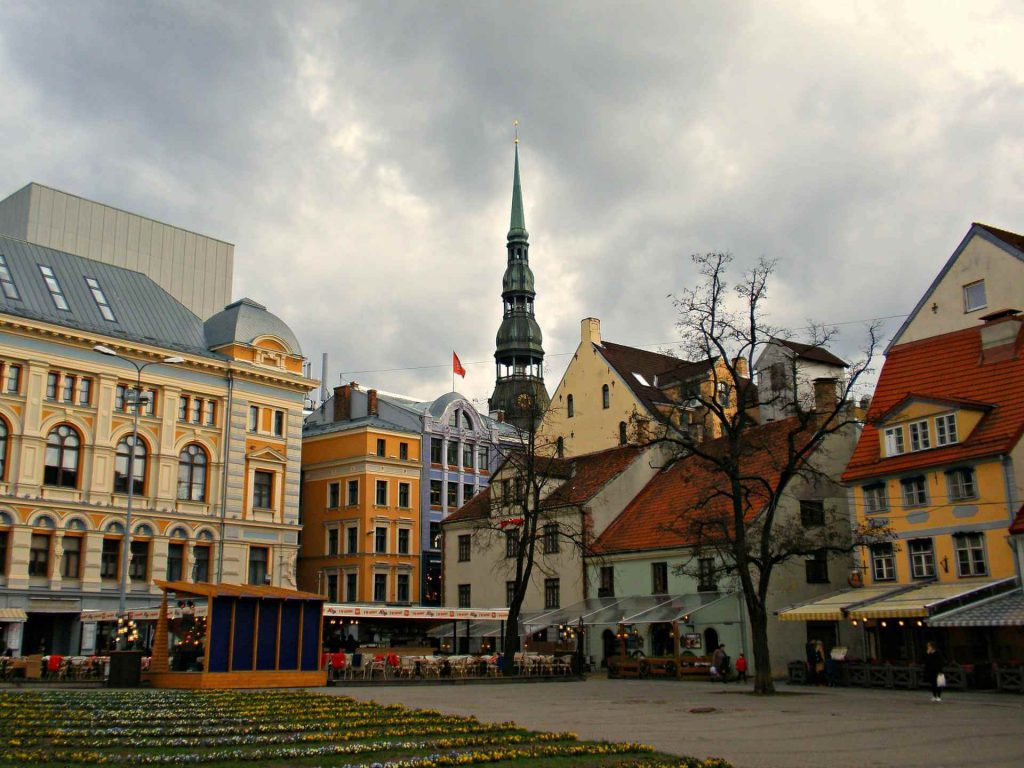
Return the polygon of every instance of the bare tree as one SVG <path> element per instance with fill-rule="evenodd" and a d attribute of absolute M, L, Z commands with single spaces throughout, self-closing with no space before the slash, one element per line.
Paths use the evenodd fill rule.
<path fill-rule="evenodd" d="M 558 441 L 547 439 L 539 429 L 544 411 L 529 394 L 517 397 L 517 412 L 511 422 L 517 425 L 517 439 L 498 446 L 500 457 L 499 464 L 489 488 L 490 498 L 489 514 L 476 518 L 472 534 L 485 551 L 497 551 L 507 556 L 495 558 L 495 576 L 503 575 L 512 586 L 504 639 L 503 674 L 514 674 L 515 653 L 520 649 L 519 622 L 532 580 L 536 575 L 558 575 L 557 563 L 578 556 L 581 570 L 583 566 L 583 555 L 589 551 L 591 537 L 585 509 L 558 491 L 572 475 L 573 462 L 561 457 Z M 548 562 L 549 555 L 556 563 Z"/>
<path fill-rule="evenodd" d="M 671 443 L 698 485 L 687 492 L 687 508 L 680 508 L 671 528 L 690 548 L 683 570 L 698 564 L 706 571 L 709 566 L 737 581 L 750 621 L 755 669 L 755 692 L 774 693 L 768 638 L 768 603 L 773 574 L 787 562 L 821 552 L 849 552 L 869 539 L 886 537 L 889 533 L 880 529 L 853 531 L 849 517 L 823 512 L 823 524 L 810 526 L 779 512 L 788 488 L 796 484 L 829 482 L 817 468 L 815 459 L 828 437 L 853 430 L 859 414 L 850 406 L 851 395 L 875 355 L 877 327 L 869 326 L 861 359 L 851 364 L 842 380 L 816 381 L 818 396 L 809 403 L 796 386 L 763 396 L 787 399 L 779 404 L 790 416 L 764 426 L 758 424 L 758 389 L 748 374 L 763 348 L 781 334 L 767 325 L 763 313 L 774 263 L 763 259 L 731 287 L 726 280 L 731 257 L 720 252 L 693 256 L 702 276 L 699 285 L 672 298 L 679 315 L 678 327 L 686 355 L 694 359 L 717 359 L 721 365 L 711 367 L 712 387 L 694 387 L 687 393 L 690 406 L 696 405 L 719 437 L 703 440 L 704 431 L 662 427 L 652 440 Z M 834 337 L 834 329 L 812 326 L 812 346 L 823 347 Z M 799 375 L 794 360 L 793 381 Z"/>

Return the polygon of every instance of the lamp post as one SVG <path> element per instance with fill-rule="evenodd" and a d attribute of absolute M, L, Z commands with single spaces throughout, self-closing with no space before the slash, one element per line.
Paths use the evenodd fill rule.
<path fill-rule="evenodd" d="M 132 441 L 128 455 L 126 473 L 128 478 L 125 529 L 121 555 L 119 586 L 118 627 L 120 631 L 126 612 L 126 594 L 131 542 L 132 509 L 134 493 L 134 461 L 137 448 L 139 415 L 142 402 L 142 371 L 149 366 L 157 364 L 179 364 L 185 362 L 184 358 L 177 356 L 166 357 L 161 360 L 140 364 L 130 358 L 124 357 L 111 348 L 98 344 L 93 347 L 94 351 L 104 355 L 117 358 L 132 365 L 137 370 L 137 382 L 132 391 L 134 396 L 130 402 L 134 405 Z M 118 631 L 117 648 L 123 650 L 128 634 Z"/>

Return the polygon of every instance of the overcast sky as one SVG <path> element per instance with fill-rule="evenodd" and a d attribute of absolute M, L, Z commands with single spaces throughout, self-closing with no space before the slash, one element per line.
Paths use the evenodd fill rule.
<path fill-rule="evenodd" d="M 513 120 L 520 120 L 521 171 L 550 391 L 554 389 L 578 340 L 581 317 L 600 316 L 605 339 L 662 348 L 677 337 L 669 294 L 693 283 L 690 253 L 727 249 L 742 263 L 764 256 L 780 260 L 771 300 L 772 319 L 783 328 L 906 314 L 975 220 L 1024 232 L 1024 10 L 1010 2 L 620 3 L 258 3 L 0 2 L 0 8 L 0 198 L 32 180 L 235 243 L 235 296 L 252 296 L 291 324 L 318 374 L 322 351 L 330 354 L 330 385 L 344 379 L 431 399 L 451 388 L 450 350 L 457 349 L 469 372 L 459 391 L 482 400 L 490 394 L 511 192 Z M 864 337 L 859 325 L 844 325 L 837 351 L 850 356 Z"/>

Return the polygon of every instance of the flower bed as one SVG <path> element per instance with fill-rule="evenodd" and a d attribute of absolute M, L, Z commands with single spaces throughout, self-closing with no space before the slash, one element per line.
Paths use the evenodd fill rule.
<path fill-rule="evenodd" d="M 63 691 L 0 693 L 0 765 L 36 766 L 148 765 L 291 766 L 332 766 L 352 768 L 432 768 L 480 765 L 525 766 L 617 766 L 623 768 L 683 767 L 688 768 L 729 768 L 723 761 L 661 756 L 642 744 L 580 741 L 571 733 L 534 733 L 510 723 L 492 724 L 433 711 L 372 704 L 335 696 L 288 692 L 200 692 L 165 691 Z"/>

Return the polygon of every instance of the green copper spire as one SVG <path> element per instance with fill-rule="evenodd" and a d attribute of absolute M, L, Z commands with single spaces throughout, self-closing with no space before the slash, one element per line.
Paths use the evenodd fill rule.
<path fill-rule="evenodd" d="M 508 240 L 518 239 L 527 240 L 528 235 L 525 225 L 519 167 L 518 148 L 518 138 L 515 138 L 515 158 L 513 191 L 510 224 L 510 228 L 507 236 Z"/>

